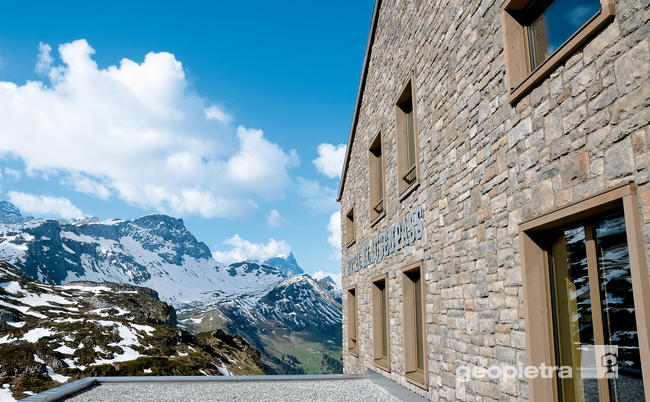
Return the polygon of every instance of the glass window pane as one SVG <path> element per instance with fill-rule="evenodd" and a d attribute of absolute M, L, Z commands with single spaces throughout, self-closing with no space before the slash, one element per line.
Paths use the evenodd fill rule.
<path fill-rule="evenodd" d="M 644 401 L 644 393 L 635 312 L 624 216 L 618 216 L 600 221 L 596 226 L 596 240 L 598 255 L 598 262 L 605 343 L 618 346 L 618 379 L 610 379 L 610 400 L 615 401 Z"/>
<path fill-rule="evenodd" d="M 414 282 L 415 290 L 415 302 L 416 344 L 417 369 L 424 370 L 424 351 L 422 335 L 423 324 L 422 315 L 422 282 L 419 272 Z"/>
<path fill-rule="evenodd" d="M 381 317 L 382 333 L 382 356 L 387 358 L 388 352 L 388 344 L 387 321 L 386 317 L 387 315 L 387 297 L 385 284 L 381 291 L 381 313 L 382 319 Z"/>
<path fill-rule="evenodd" d="M 555 0 L 530 24 L 528 33 L 531 61 L 531 69 L 533 70 L 543 62 L 547 57 L 553 53 L 588 21 L 601 9 L 601 5 L 600 0 Z"/>
<path fill-rule="evenodd" d="M 376 177 L 377 175 L 377 199 L 378 201 L 382 199 L 383 199 L 383 185 L 382 162 L 381 153 L 377 158 L 377 172 Z"/>
<path fill-rule="evenodd" d="M 596 379 L 582 379 L 582 366 L 581 357 L 582 345 L 594 345 L 594 335 L 592 321 L 592 312 L 584 227 L 580 227 L 563 231 L 554 242 L 551 249 L 550 268 L 551 291 L 553 308 L 556 357 L 557 366 L 572 366 L 573 378 L 558 379 L 559 393 L 563 401 L 587 401 L 598 400 L 598 387 Z"/>
<path fill-rule="evenodd" d="M 414 128 L 413 111 L 411 110 L 407 115 L 407 130 L 408 152 L 408 160 L 409 170 L 415 163 L 415 137 Z"/>

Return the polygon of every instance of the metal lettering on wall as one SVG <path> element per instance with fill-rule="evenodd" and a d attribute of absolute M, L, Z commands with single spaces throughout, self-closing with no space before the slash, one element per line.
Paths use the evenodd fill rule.
<path fill-rule="evenodd" d="M 368 245 L 364 245 L 362 250 L 358 251 L 346 260 L 346 271 L 348 275 L 379 261 L 393 253 L 409 245 L 422 238 L 424 228 L 422 219 L 424 214 L 420 205 L 415 212 L 410 212 L 407 218 L 398 219 L 398 222 L 392 225 L 378 236 L 372 239 Z"/>

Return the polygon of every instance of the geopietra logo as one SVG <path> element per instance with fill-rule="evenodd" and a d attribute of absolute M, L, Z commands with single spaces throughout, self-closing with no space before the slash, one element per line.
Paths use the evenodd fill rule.
<path fill-rule="evenodd" d="M 559 378 L 568 378 L 579 377 L 584 379 L 613 378 L 618 378 L 618 345 L 581 345 L 580 350 L 580 366 L 575 368 L 571 366 L 550 366 L 543 363 L 538 366 L 525 366 L 519 362 L 516 366 L 508 365 L 495 365 L 487 367 L 475 366 L 459 366 L 456 373 L 462 382 L 474 379 L 490 379 L 497 380 L 503 378 L 517 378 L 521 379 L 540 378 L 553 378 L 554 374 Z"/>

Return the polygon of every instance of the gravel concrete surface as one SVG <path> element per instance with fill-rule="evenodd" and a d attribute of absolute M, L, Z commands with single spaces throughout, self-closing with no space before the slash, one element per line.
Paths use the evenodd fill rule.
<path fill-rule="evenodd" d="M 401 401 L 369 379 L 329 380 L 270 382 L 261 381 L 239 382 L 191 383 L 125 383 L 117 384 L 105 383 L 90 389 L 73 397 L 67 401 L 102 402 L 137 401 Z"/>

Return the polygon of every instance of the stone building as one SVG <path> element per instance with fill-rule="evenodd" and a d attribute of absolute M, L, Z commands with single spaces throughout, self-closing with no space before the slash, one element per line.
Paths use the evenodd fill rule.
<path fill-rule="evenodd" d="M 647 263 L 650 249 L 650 2 L 646 0 L 431 0 L 376 0 L 340 187 L 343 275 L 343 356 L 345 373 L 357 373 L 372 369 L 432 400 L 636 400 L 650 400 L 650 280 Z M 590 345 L 617 346 L 618 378 L 587 378 L 590 356 L 606 357 L 601 348 L 589 349 Z M 508 375 L 511 367 L 531 369 L 527 374 Z M 573 375 L 559 374 L 559 368 L 569 368 Z"/>

